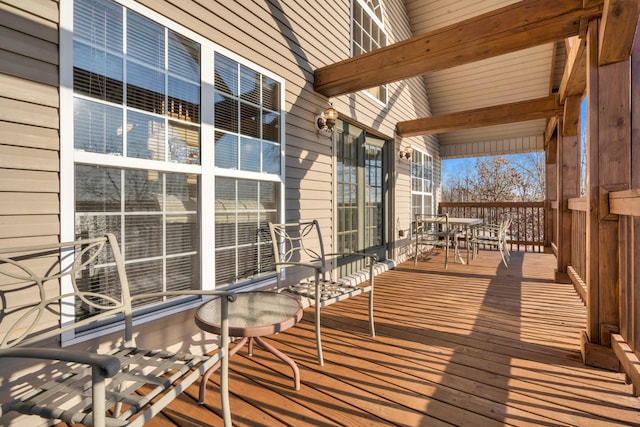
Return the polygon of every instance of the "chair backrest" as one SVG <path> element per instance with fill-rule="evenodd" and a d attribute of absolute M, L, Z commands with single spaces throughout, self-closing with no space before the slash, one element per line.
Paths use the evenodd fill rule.
<path fill-rule="evenodd" d="M 507 212 L 503 214 L 501 221 L 499 225 L 500 231 L 505 236 L 511 225 L 513 218 L 513 213 L 511 212 Z"/>
<path fill-rule="evenodd" d="M 285 223 L 269 223 L 269 227 L 273 246 L 274 259 L 278 280 L 280 280 L 280 271 L 287 265 L 304 265 L 319 269 L 321 274 L 326 273 L 326 264 L 324 247 L 319 225 L 317 220 L 311 220 L 313 221 Z"/>
<path fill-rule="evenodd" d="M 415 230 L 418 235 L 436 235 L 440 233 L 447 233 L 450 229 L 448 214 L 439 214 L 435 215 L 429 214 L 415 214 Z"/>
<path fill-rule="evenodd" d="M 112 318 L 125 321 L 125 341 L 132 341 L 132 304 L 123 261 L 115 235 L 108 234 L 101 237 L 62 243 L 45 244 L 36 246 L 0 249 L 0 293 L 2 297 L 0 304 L 0 348 L 9 348 L 59 336 L 63 333 L 86 326 L 97 321 L 104 321 Z M 61 293 L 61 283 L 65 286 L 65 294 Z"/>

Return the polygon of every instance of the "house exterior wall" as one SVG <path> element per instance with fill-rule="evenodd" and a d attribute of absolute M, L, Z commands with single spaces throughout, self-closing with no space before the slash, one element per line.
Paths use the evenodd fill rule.
<path fill-rule="evenodd" d="M 429 102 L 422 77 L 390 84 L 388 88 L 388 106 L 383 106 L 365 93 L 355 93 L 328 100 L 313 90 L 313 70 L 350 56 L 350 0 L 333 1 L 330 13 L 318 13 L 318 2 L 311 0 L 257 1 L 238 2 L 230 0 L 194 1 L 142 0 L 138 3 L 226 49 L 285 79 L 286 185 L 284 200 L 284 220 L 319 219 L 325 236 L 335 236 L 334 221 L 336 213 L 334 190 L 335 170 L 331 139 L 316 134 L 314 119 L 331 101 L 343 119 L 369 130 L 390 142 L 389 170 L 388 257 L 400 262 L 410 256 L 411 197 L 410 162 L 397 156 L 399 147 L 411 146 L 431 154 L 434 160 L 434 188 L 440 188 L 440 158 L 438 140 L 432 136 L 396 139 L 394 133 L 396 122 L 429 115 Z M 60 138 L 59 53 L 60 23 L 59 2 L 46 0 L 0 0 L 0 247 L 12 247 L 60 240 L 61 230 Z M 403 0 L 384 1 L 385 25 L 389 44 L 412 36 Z M 156 334 L 182 346 L 190 346 L 175 332 Z M 188 322 L 192 314 L 185 312 L 165 322 Z M 109 341 L 104 338 L 84 344 L 84 348 Z M 334 239 L 326 239 L 327 251 L 335 250 Z M 148 329 L 165 332 L 158 320 Z M 9 377 L 7 370 L 0 367 L 0 379 Z M 198 330 L 186 334 L 198 338 Z M 9 391 L 0 389 L 0 398 Z M 13 373 L 20 372 L 20 368 L 11 367 Z M 24 425 L 33 425 L 33 418 Z"/>

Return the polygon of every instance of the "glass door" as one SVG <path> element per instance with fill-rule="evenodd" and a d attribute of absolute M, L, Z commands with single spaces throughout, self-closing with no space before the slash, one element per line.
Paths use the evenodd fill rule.
<path fill-rule="evenodd" d="M 375 253 L 381 261 L 386 258 L 386 239 L 387 221 L 385 216 L 387 211 L 386 202 L 387 186 L 386 147 L 385 140 L 378 138 L 351 124 L 338 121 L 336 137 L 336 165 L 337 247 L 337 252 L 360 252 Z M 356 262 L 345 262 L 340 268 L 340 275 L 346 275 L 364 267 Z"/>

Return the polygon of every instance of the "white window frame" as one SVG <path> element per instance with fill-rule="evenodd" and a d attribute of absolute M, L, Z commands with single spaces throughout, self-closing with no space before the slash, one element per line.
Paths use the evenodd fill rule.
<path fill-rule="evenodd" d="M 280 183 L 278 206 L 280 216 L 284 216 L 285 160 L 285 79 L 212 42 L 208 39 L 131 0 L 110 0 L 115 3 L 139 13 L 155 22 L 200 44 L 201 48 L 201 81 L 200 164 L 184 164 L 78 151 L 74 149 L 74 125 L 73 114 L 75 97 L 73 87 L 73 8 L 75 0 L 60 0 L 60 228 L 61 241 L 75 240 L 75 164 L 99 165 L 128 169 L 148 169 L 163 172 L 190 173 L 200 175 L 200 188 L 198 214 L 200 237 L 200 259 L 208 261 L 200 263 L 201 273 L 200 282 L 203 289 L 215 289 L 215 180 L 216 176 Z M 268 77 L 279 83 L 280 107 L 280 175 L 215 168 L 214 126 L 213 122 L 214 112 L 214 53 L 219 53 Z M 200 302 L 167 307 L 163 304 L 161 312 L 153 310 L 138 318 L 136 322 L 149 321 L 191 308 Z M 63 345 L 73 344 L 110 332 L 110 327 L 77 336 L 72 334 L 62 337 Z M 73 304 L 64 304 L 63 321 L 73 321 L 74 315 Z M 68 291 L 72 285 L 68 282 L 62 284 L 62 292 Z"/>
<path fill-rule="evenodd" d="M 382 0 L 375 0 L 378 4 L 377 8 L 380 8 L 380 14 L 382 19 L 378 18 L 374 10 L 368 5 L 366 0 L 352 0 L 351 5 L 350 28 L 350 56 L 354 57 L 355 53 L 353 49 L 355 31 L 354 26 L 354 7 L 355 3 L 358 3 L 362 9 L 366 11 L 371 19 L 379 28 L 384 35 L 385 39 L 385 43 L 383 47 L 387 45 L 388 41 L 388 34 L 385 28 L 384 21 L 384 14 L 382 10 Z M 384 102 L 366 89 L 359 91 L 363 94 L 382 106 L 386 107 L 388 104 L 388 84 L 380 85 L 383 89 L 385 93 L 385 100 Z"/>
<path fill-rule="evenodd" d="M 411 197 L 411 217 L 410 221 L 412 225 L 414 221 L 414 214 L 418 213 L 423 214 L 435 214 L 434 197 L 434 184 L 433 177 L 434 173 L 433 162 L 433 156 L 427 152 L 414 147 L 412 147 L 413 151 L 411 158 L 410 185 Z M 418 159 L 422 159 L 420 164 L 423 172 L 422 183 L 423 187 L 422 190 L 414 190 L 414 173 Z M 418 212 L 418 206 L 414 206 L 414 196 L 420 196 L 422 201 Z M 430 191 L 425 191 L 424 188 L 425 182 L 427 178 L 430 182 Z M 424 202 L 428 196 L 431 201 L 428 211 Z M 425 167 L 425 161 L 430 162 L 430 168 Z M 430 170 L 430 177 L 426 177 L 423 175 Z"/>

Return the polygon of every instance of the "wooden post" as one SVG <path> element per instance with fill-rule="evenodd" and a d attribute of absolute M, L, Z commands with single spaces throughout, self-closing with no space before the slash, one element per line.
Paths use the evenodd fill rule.
<path fill-rule="evenodd" d="M 589 365 L 615 370 L 619 369 L 619 363 L 611 349 L 611 332 L 618 332 L 620 319 L 619 304 L 619 268 L 618 225 L 617 216 L 608 212 L 608 192 L 630 188 L 630 117 L 629 60 L 598 67 L 598 20 L 590 21 L 587 33 L 587 92 L 588 102 L 587 197 L 589 208 L 587 215 L 587 271 L 586 275 L 587 291 L 587 328 L 582 338 L 582 350 L 584 362 Z"/>
<path fill-rule="evenodd" d="M 557 243 L 555 221 L 555 214 L 552 202 L 557 202 L 557 169 L 556 165 L 557 161 L 557 136 L 554 134 L 549 140 L 545 147 L 545 158 L 546 174 L 545 183 L 546 187 L 545 208 L 545 214 L 544 245 L 546 249 Z"/>
<path fill-rule="evenodd" d="M 571 264 L 571 244 L 572 214 L 568 207 L 568 199 L 580 197 L 580 154 L 578 132 L 581 96 L 571 96 L 566 98 L 564 117 L 559 121 L 558 130 L 559 136 L 558 141 L 557 170 L 557 196 L 558 206 L 556 222 L 557 232 L 557 268 L 555 274 L 555 280 L 560 283 L 572 283 L 566 268 Z"/>

